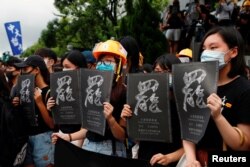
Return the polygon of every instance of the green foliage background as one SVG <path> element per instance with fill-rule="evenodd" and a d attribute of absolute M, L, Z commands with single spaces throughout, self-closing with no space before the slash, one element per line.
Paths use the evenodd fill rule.
<path fill-rule="evenodd" d="M 55 0 L 54 3 L 59 12 L 57 19 L 51 20 L 47 25 L 46 29 L 43 30 L 39 39 L 34 45 L 25 50 L 21 57 L 26 57 L 32 54 L 37 48 L 44 47 L 52 48 L 59 56 L 63 55 L 67 50 L 67 45 L 70 44 L 75 48 L 82 50 L 87 49 L 92 49 L 97 42 L 104 41 L 112 37 L 118 39 L 123 36 L 131 35 L 137 40 L 144 58 L 144 62 L 151 63 L 161 54 L 167 51 L 167 43 L 163 34 L 159 31 L 158 26 L 160 19 L 160 13 L 166 6 L 169 0 Z"/>

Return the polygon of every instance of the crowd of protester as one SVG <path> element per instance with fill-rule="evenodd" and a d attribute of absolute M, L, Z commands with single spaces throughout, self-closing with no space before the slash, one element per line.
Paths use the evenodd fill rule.
<path fill-rule="evenodd" d="M 246 4 L 238 13 L 236 18 L 232 19 L 230 12 L 221 13 L 225 5 L 236 5 L 231 1 L 219 0 L 215 16 L 211 15 L 208 7 L 196 0 L 189 4 L 189 10 L 181 12 L 179 6 L 179 1 L 174 1 L 165 13 L 160 28 L 165 35 L 170 48 L 165 54 L 159 55 L 153 64 L 142 63 L 143 58 L 136 40 L 131 35 L 98 43 L 92 50 L 71 50 L 64 54 L 60 60 L 54 51 L 48 48 L 40 48 L 24 60 L 14 56 L 8 55 L 1 59 L 0 82 L 0 167 L 50 167 L 54 166 L 54 147 L 59 137 L 83 149 L 102 154 L 127 158 L 136 158 L 146 160 L 152 165 L 176 166 L 181 158 L 186 157 L 185 166 L 189 167 L 193 166 L 198 167 L 207 165 L 207 159 L 201 159 L 198 152 L 211 150 L 220 151 L 225 150 L 244 151 L 250 151 L 250 118 L 249 103 L 250 95 L 249 68 L 246 64 L 244 57 L 248 52 L 243 50 L 244 46 L 249 49 L 249 32 L 250 5 Z M 103 102 L 103 111 L 107 124 L 104 136 L 83 128 L 80 124 L 70 125 L 58 125 L 54 123 L 51 110 L 55 104 L 55 99 L 50 94 L 50 74 L 60 71 L 77 70 L 81 68 L 95 69 L 102 71 L 114 71 L 110 101 Z M 192 39 L 201 43 L 198 60 L 202 62 L 217 60 L 219 65 L 218 91 L 207 98 L 207 106 L 211 111 L 211 116 L 205 136 L 197 145 L 181 138 L 180 125 L 174 95 L 172 79 L 172 64 L 189 63 L 194 61 L 190 43 Z M 171 116 L 173 131 L 173 143 L 168 143 L 145 141 L 133 141 L 127 134 L 127 119 L 133 116 L 132 108 L 126 103 L 127 75 L 133 73 L 168 73 L 170 90 L 169 96 Z M 22 105 L 18 96 L 18 77 L 32 73 L 35 77 L 34 95 L 36 120 L 31 127 L 22 113 Z M 225 96 L 232 106 L 223 106 Z"/>
<path fill-rule="evenodd" d="M 235 0 L 219 0 L 215 2 L 215 6 L 208 5 L 202 4 L 197 0 L 191 0 L 186 6 L 184 10 L 180 10 L 180 4 L 179 0 L 174 0 L 172 4 L 168 5 L 162 13 L 162 20 L 160 24 L 160 29 L 164 34 L 168 42 L 169 52 L 175 54 L 181 50 L 185 48 L 189 48 L 191 43 L 193 39 L 197 42 L 201 42 L 202 39 L 206 32 L 212 27 L 216 25 L 224 26 L 228 26 L 232 25 L 236 27 L 239 31 L 243 37 L 249 53 L 250 37 L 250 32 L 249 28 L 250 22 L 250 2 L 246 0 L 242 3 L 242 6 L 238 6 Z"/>

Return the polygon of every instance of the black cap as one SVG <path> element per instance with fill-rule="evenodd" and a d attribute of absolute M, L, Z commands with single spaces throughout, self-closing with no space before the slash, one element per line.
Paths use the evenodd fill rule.
<path fill-rule="evenodd" d="M 42 57 L 41 57 L 37 55 L 32 55 L 30 56 L 24 61 L 20 63 L 14 63 L 15 66 L 19 68 L 23 68 L 29 66 L 35 67 L 39 67 L 40 71 L 41 70 L 47 69 L 46 65 Z"/>
<path fill-rule="evenodd" d="M 8 60 L 6 61 L 6 65 L 13 66 L 15 66 L 15 63 L 20 63 L 23 61 L 17 57 L 13 56 L 10 56 Z"/>

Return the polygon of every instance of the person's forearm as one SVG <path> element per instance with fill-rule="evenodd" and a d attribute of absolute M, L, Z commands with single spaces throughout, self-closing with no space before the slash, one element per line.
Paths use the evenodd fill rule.
<path fill-rule="evenodd" d="M 250 127 L 247 127 L 247 125 L 240 125 L 237 127 L 236 128 L 231 125 L 225 118 L 223 115 L 221 115 L 214 119 L 214 121 L 223 139 L 226 144 L 227 145 L 234 150 L 249 150 L 249 138 L 247 137 L 249 132 L 247 132 Z"/>
<path fill-rule="evenodd" d="M 183 146 L 186 156 L 187 160 L 191 162 L 191 161 L 195 161 L 196 159 L 196 149 L 195 144 L 189 141 L 185 140 L 183 140 Z"/>
<path fill-rule="evenodd" d="M 36 103 L 39 110 L 44 121 L 47 125 L 48 126 L 52 129 L 54 128 L 54 122 L 52 118 L 49 114 L 48 111 L 43 102 L 38 102 Z"/>
<path fill-rule="evenodd" d="M 85 139 L 86 137 L 87 129 L 82 128 L 78 131 L 70 134 L 71 140 L 72 141 L 76 140 Z"/>
<path fill-rule="evenodd" d="M 113 117 L 109 119 L 108 122 L 110 128 L 112 133 L 115 138 L 121 141 L 124 141 L 126 136 L 125 133 L 126 133 L 125 131 L 121 126 L 115 119 L 114 117 Z"/>
<path fill-rule="evenodd" d="M 183 154 L 184 154 L 184 150 L 185 149 L 181 148 L 179 149 L 174 152 L 167 154 L 167 156 L 169 156 L 171 160 L 171 164 L 173 162 L 175 162 L 179 161 Z"/>

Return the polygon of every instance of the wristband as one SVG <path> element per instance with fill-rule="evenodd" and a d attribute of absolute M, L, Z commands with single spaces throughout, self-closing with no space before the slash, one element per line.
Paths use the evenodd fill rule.
<path fill-rule="evenodd" d="M 68 134 L 69 138 L 70 143 L 72 141 L 72 137 L 71 134 Z"/>

